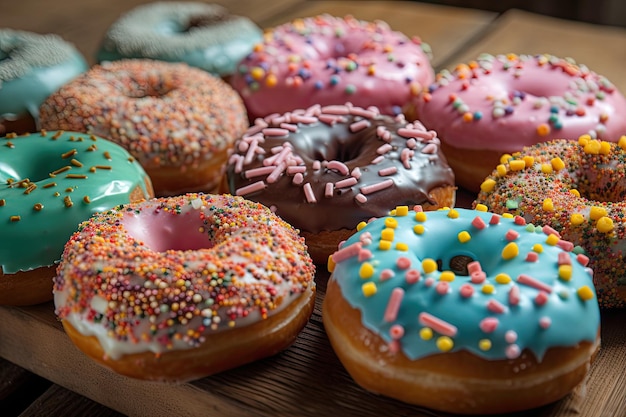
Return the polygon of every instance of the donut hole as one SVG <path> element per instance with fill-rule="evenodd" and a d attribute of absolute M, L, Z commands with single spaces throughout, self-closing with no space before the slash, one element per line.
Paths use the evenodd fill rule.
<path fill-rule="evenodd" d="M 0 49 L 0 61 L 4 61 L 9 59 L 9 52 Z"/>
<path fill-rule="evenodd" d="M 220 23 L 222 23 L 230 19 L 229 13 L 225 11 L 217 12 L 212 14 L 196 15 L 190 17 L 186 25 L 182 28 L 182 32 L 189 32 L 197 28 L 201 28 L 211 26 Z"/>
<path fill-rule="evenodd" d="M 577 182 L 577 189 L 581 196 L 593 201 L 604 202 L 620 202 L 626 200 L 626 179 L 623 175 L 623 170 L 618 167 L 608 166 L 596 166 L 594 170 L 584 171 Z"/>
<path fill-rule="evenodd" d="M 476 260 L 471 256 L 463 254 L 455 255 L 450 258 L 448 262 L 444 266 L 444 262 L 441 258 L 437 260 L 438 270 L 441 271 L 447 270 L 452 272 L 458 276 L 469 276 L 468 268 L 468 264 Z"/>
<path fill-rule="evenodd" d="M 168 212 L 159 211 L 157 212 L 143 212 L 138 216 L 127 213 L 123 218 L 122 223 L 129 235 L 134 239 L 141 242 L 150 249 L 156 252 L 165 252 L 169 250 L 180 251 L 190 251 L 213 248 L 214 244 L 205 231 L 206 226 L 191 212 L 178 215 L 174 215 Z"/>
<path fill-rule="evenodd" d="M 35 183 L 47 180 L 52 181 L 50 174 L 64 167 L 67 163 L 59 164 L 52 164 L 54 161 L 49 154 L 42 153 L 42 156 L 32 155 L 31 157 L 31 163 L 23 170 L 18 171 L 16 166 L 10 163 L 0 162 L 0 181 L 4 183 L 8 180 L 19 181 L 27 179 L 32 183 Z M 11 118 L 7 118 L 7 120 L 11 120 Z"/>
<path fill-rule="evenodd" d="M 139 82 L 127 89 L 125 93 L 126 97 L 133 99 L 140 99 L 152 97 L 159 98 L 165 96 L 175 88 L 168 81 L 159 78 L 157 81 Z"/>

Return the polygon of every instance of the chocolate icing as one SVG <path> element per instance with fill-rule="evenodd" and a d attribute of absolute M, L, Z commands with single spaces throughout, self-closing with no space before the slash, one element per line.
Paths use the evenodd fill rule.
<path fill-rule="evenodd" d="M 274 209 L 279 216 L 299 229 L 313 233 L 353 228 L 361 221 L 386 215 L 398 205 L 435 205 L 436 201 L 429 195 L 429 191 L 439 186 L 454 186 L 454 175 L 441 151 L 435 132 L 428 132 L 418 121 L 408 125 L 401 117 L 396 119 L 356 107 L 348 106 L 314 106 L 306 110 L 259 119 L 235 145 L 227 166 L 227 179 L 230 192 L 261 203 Z M 268 175 L 246 178 L 246 170 L 272 165 L 266 160 L 283 148 L 285 143 L 290 144 L 294 151 L 286 163 L 306 167 L 301 185 L 294 184 L 294 175 L 285 170 L 274 183 L 267 183 Z M 358 167 L 361 175 L 354 185 L 341 188 L 335 187 L 331 197 L 325 197 L 326 183 L 334 183 L 352 177 L 353 170 Z M 363 187 L 392 179 L 393 186 L 370 193 L 363 191 Z M 260 149 L 249 162 L 243 160 L 256 138 Z M 260 181 L 265 183 L 262 189 L 249 193 L 241 192 L 241 188 Z M 339 169 L 329 169 L 327 161 L 340 161 L 350 170 L 347 174 Z M 412 156 L 408 159 L 409 169 L 402 163 L 402 151 L 408 149 L 407 144 L 412 146 Z M 302 186 L 310 182 L 316 202 L 309 202 Z M 397 173 L 381 176 L 378 171 L 395 166 Z M 405 131 L 401 136 L 397 129 L 408 129 L 422 138 L 412 136 Z M 281 127 L 297 131 L 284 134 L 274 128 Z M 380 147 L 388 143 L 392 148 L 383 155 Z M 359 122 L 368 126 L 352 133 Z M 357 201 L 359 193 L 368 199 L 364 203 Z M 314 169 L 315 160 L 321 162 L 321 169 Z M 388 140 L 382 138 L 384 130 Z M 378 157 L 379 163 L 371 164 Z"/>

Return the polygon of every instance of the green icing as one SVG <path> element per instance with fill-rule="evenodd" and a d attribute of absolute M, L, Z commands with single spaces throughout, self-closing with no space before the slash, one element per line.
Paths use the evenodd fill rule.
<path fill-rule="evenodd" d="M 145 198 L 151 196 L 150 182 L 144 170 L 127 151 L 112 142 L 82 133 L 49 131 L 45 136 L 37 134 L 5 138 L 0 138 L 0 245 L 0 263 L 4 273 L 14 273 L 52 264 L 60 259 L 64 245 L 80 223 L 90 217 L 93 213 L 107 210 L 117 205 L 129 202 L 129 194 L 140 187 Z"/>

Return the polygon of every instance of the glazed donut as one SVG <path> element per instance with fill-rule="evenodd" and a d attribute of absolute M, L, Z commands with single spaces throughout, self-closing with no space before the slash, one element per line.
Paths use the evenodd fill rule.
<path fill-rule="evenodd" d="M 274 113 L 283 113 L 317 104 L 324 105 L 351 103 L 362 107 L 377 106 L 383 114 L 396 115 L 403 112 L 409 121 L 413 119 L 415 101 L 419 92 L 434 81 L 434 72 L 430 63 L 430 48 L 417 37 L 410 39 L 400 32 L 393 31 L 383 21 L 369 22 L 361 21 L 349 16 L 344 18 L 322 15 L 297 20 L 279 26 L 268 32 L 263 43 L 256 46 L 253 52 L 242 60 L 230 81 L 243 98 L 251 120 Z"/>
<path fill-rule="evenodd" d="M 589 133 L 592 137 L 615 142 L 626 132 L 626 99 L 606 78 L 573 61 L 548 55 L 494 55 L 484 54 L 471 63 L 458 65 L 452 72 L 442 71 L 437 76 L 437 81 L 424 92 L 417 104 L 417 115 L 427 128 L 436 130 L 441 138 L 443 150 L 455 172 L 458 184 L 476 193 L 481 183 L 497 164 L 502 154 L 516 152 L 523 147 L 553 139 L 576 139 L 581 135 Z"/>
<path fill-rule="evenodd" d="M 248 126 L 245 109 L 236 92 L 225 82 L 203 71 L 186 65 L 146 60 L 122 60 L 95 66 L 51 95 L 41 106 L 41 124 L 46 129 L 61 129 L 93 133 L 118 143 L 136 157 L 151 177 L 157 195 L 172 195 L 190 191 L 211 191 L 219 184 L 222 166 L 226 160 L 227 150 Z"/>
<path fill-rule="evenodd" d="M 200 68 L 217 76 L 228 76 L 234 72 L 238 62 L 252 51 L 254 45 L 262 40 L 262 30 L 246 17 L 230 15 L 227 9 L 216 4 L 206 4 L 198 2 L 156 2 L 138 6 L 125 14 L 108 29 L 97 55 L 98 62 L 117 60 L 128 58 L 145 58 L 173 62 L 184 62 L 191 66 Z"/>
<path fill-rule="evenodd" d="M 300 230 L 306 241 L 313 260 L 318 263 L 325 263 L 338 244 L 352 233 L 352 227 L 360 221 L 385 215 L 397 204 L 423 204 L 428 210 L 453 205 L 455 200 L 454 176 L 441 151 L 435 131 L 426 131 L 418 121 L 407 125 L 402 115 L 395 118 L 379 114 L 375 108 L 365 109 L 350 105 L 316 106 L 303 110 L 258 120 L 235 145 L 226 167 L 226 184 L 224 192 L 241 195 L 270 207 L 283 219 Z"/>
<path fill-rule="evenodd" d="M 626 241 L 626 225 L 624 221 L 626 214 L 626 136 L 622 136 L 618 144 L 592 139 L 586 134 L 577 141 L 557 140 L 540 143 L 523 149 L 496 167 L 493 173 L 484 180 L 475 204 L 484 204 L 492 211 L 499 213 L 509 213 L 522 216 L 529 222 L 550 225 L 565 239 L 583 248 L 591 260 L 590 266 L 594 271 L 594 280 L 600 305 L 604 307 L 623 307 L 626 300 L 626 284 L 623 279 L 626 274 L 626 262 L 623 248 Z"/>
<path fill-rule="evenodd" d="M 70 132 L 51 131 L 20 136 L 12 134 L 0 139 L 0 218 L 2 234 L 0 241 L 0 305 L 30 305 L 52 300 L 52 280 L 56 263 L 60 259 L 63 247 L 80 222 L 90 217 L 93 213 L 108 209 L 116 205 L 154 197 L 150 181 L 142 167 L 124 149 L 113 143 L 92 135 Z"/>
<path fill-rule="evenodd" d="M 323 305 L 323 322 L 333 348 L 353 379 L 365 389 L 406 402 L 446 412 L 481 415 L 529 409 L 561 399 L 583 380 L 600 342 L 600 315 L 587 257 L 570 251 L 571 244 L 558 238 L 552 230 L 525 223 L 522 218 L 466 209 L 452 209 L 429 212 L 411 211 L 404 205 L 388 216 L 357 226 L 358 232 L 347 240 L 329 259 L 329 268 L 332 272 Z"/>
<path fill-rule="evenodd" d="M 142 203 L 125 205 L 97 215 L 82 224 L 66 245 L 55 279 L 54 294 L 56 312 L 73 342 L 92 359 L 121 374 L 140 379 L 168 381 L 186 381 L 219 372 L 277 353 L 290 345 L 312 314 L 315 299 L 314 266 L 297 231 L 258 203 L 227 195 L 188 194 L 167 199 L 154 199 Z"/>
<path fill-rule="evenodd" d="M 47 97 L 61 86 L 87 69 L 87 64 L 82 56 L 73 46 L 56 35 L 42 35 L 29 32 L 6 29 L 0 29 L 0 137 L 10 133 L 20 133 L 35 132 L 39 127 L 39 106 Z"/>

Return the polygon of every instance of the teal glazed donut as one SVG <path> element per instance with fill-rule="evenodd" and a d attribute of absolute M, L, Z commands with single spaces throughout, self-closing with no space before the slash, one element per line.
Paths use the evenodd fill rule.
<path fill-rule="evenodd" d="M 184 62 L 191 66 L 197 67 L 218 76 L 226 77 L 234 72 L 237 62 L 252 51 L 254 45 L 262 40 L 262 30 L 246 17 L 230 15 L 227 9 L 219 5 L 194 2 L 157 2 L 136 7 L 125 14 L 110 27 L 105 36 L 97 56 L 98 62 L 117 60 L 127 58 L 142 58 L 176 62 Z"/>
<path fill-rule="evenodd" d="M 81 54 L 71 45 L 56 35 L 51 34 L 43 35 L 27 32 L 8 29 L 0 29 L 0 136 L 10 132 L 23 133 L 36 131 L 39 127 L 38 123 L 39 105 L 52 93 L 64 84 L 87 69 L 87 64 Z"/>
<path fill-rule="evenodd" d="M 584 376 L 599 342 L 600 314 L 588 259 L 549 227 L 529 225 L 521 217 L 503 216 L 477 210 L 449 209 L 427 212 L 411 211 L 405 206 L 396 208 L 389 216 L 360 224 L 355 233 L 328 260 L 332 273 L 324 305 L 324 323 L 333 347 L 356 382 L 371 390 L 420 405 L 445 411 L 477 414 L 514 411 L 538 406 L 565 396 Z M 347 316 L 336 305 L 345 302 L 360 316 L 363 332 L 343 329 L 339 326 Z M 559 369 L 550 363 L 553 349 L 579 350 L 578 362 L 571 362 Z M 404 378 L 402 384 L 413 388 L 408 396 L 387 391 L 393 377 Z M 474 367 L 466 374 L 454 366 L 455 354 Z M 360 357 L 359 349 L 374 354 L 354 369 L 354 358 Z M 447 392 L 447 401 L 428 396 L 433 387 Z M 551 393 L 532 401 L 528 393 L 536 387 Z M 433 362 L 445 363 L 449 357 L 451 362 L 443 367 L 443 375 L 434 375 Z M 363 367 L 378 375 L 373 383 L 362 379 Z M 566 381 L 565 374 L 577 368 L 577 375 Z M 513 399 L 503 406 L 497 397 Z M 394 370 L 400 355 L 405 364 Z M 541 385 L 558 381 L 556 389 Z M 411 383 L 431 385 L 419 389 Z M 515 388 L 514 394 L 498 391 Z M 405 367 L 416 373 L 406 375 Z M 465 259 L 465 264 L 459 267 L 459 259 Z M 396 369 L 405 376 L 395 376 Z"/>

